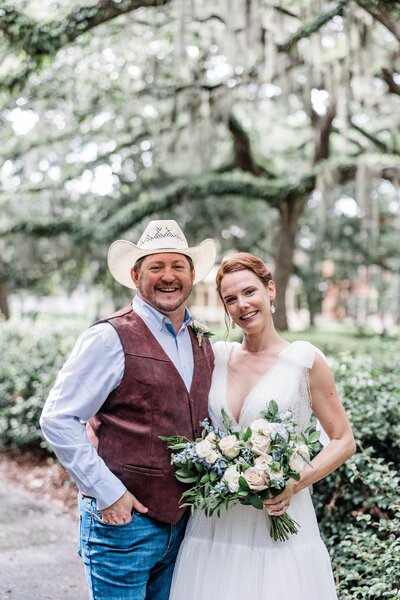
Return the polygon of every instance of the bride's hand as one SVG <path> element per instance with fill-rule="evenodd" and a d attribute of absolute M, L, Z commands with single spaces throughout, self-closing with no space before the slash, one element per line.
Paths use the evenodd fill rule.
<path fill-rule="evenodd" d="M 281 494 L 267 500 L 263 501 L 264 506 L 269 516 L 279 516 L 285 514 L 290 504 L 291 498 L 294 493 L 294 487 L 293 483 L 289 482 L 286 487 Z"/>

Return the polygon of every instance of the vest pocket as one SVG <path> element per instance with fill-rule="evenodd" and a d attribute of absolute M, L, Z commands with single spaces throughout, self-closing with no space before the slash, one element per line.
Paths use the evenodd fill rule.
<path fill-rule="evenodd" d="M 139 466 L 137 465 L 123 464 L 123 470 L 135 473 L 141 474 L 145 474 L 154 476 L 158 476 L 162 477 L 164 474 L 164 470 L 159 468 L 155 468 Z"/>

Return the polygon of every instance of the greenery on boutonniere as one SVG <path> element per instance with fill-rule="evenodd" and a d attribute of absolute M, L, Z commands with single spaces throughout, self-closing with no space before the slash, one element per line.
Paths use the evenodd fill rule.
<path fill-rule="evenodd" d="M 207 326 L 205 323 L 196 319 L 192 319 L 190 325 L 193 331 L 196 336 L 199 347 L 201 347 L 203 342 L 203 337 L 209 338 L 213 336 L 214 334 Z"/>

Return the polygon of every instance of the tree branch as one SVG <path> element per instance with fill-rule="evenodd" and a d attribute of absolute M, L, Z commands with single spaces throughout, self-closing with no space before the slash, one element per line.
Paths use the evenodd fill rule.
<path fill-rule="evenodd" d="M 400 155 L 400 151 L 395 148 L 391 148 L 384 142 L 374 135 L 370 133 L 361 127 L 357 125 L 351 120 L 351 125 L 353 129 L 354 129 L 360 133 L 370 141 L 378 148 L 384 153 L 389 154 Z"/>
<path fill-rule="evenodd" d="M 393 77 L 393 75 L 388 69 L 384 68 L 382 68 L 381 73 L 381 75 L 383 79 L 387 85 L 390 92 L 397 95 L 400 95 L 400 85 L 396 83 Z"/>
<path fill-rule="evenodd" d="M 342 14 L 344 8 L 349 0 L 340 0 L 336 6 L 332 9 L 319 15 L 315 20 L 300 27 L 294 35 L 285 43 L 277 45 L 278 52 L 289 52 L 294 45 L 296 45 L 299 40 L 303 38 L 307 38 L 320 29 L 334 17 Z"/>
<path fill-rule="evenodd" d="M 100 222 L 81 223 L 64 219 L 53 220 L 21 221 L 9 229 L 1 231 L 1 235 L 9 235 L 21 233 L 37 237 L 56 237 L 65 233 L 72 237 L 74 241 L 87 243 L 91 241 L 108 243 L 145 218 L 157 213 L 168 210 L 178 205 L 183 201 L 196 201 L 215 196 L 221 201 L 224 197 L 241 196 L 250 200 L 261 200 L 279 211 L 286 202 L 290 204 L 300 197 L 305 197 L 315 188 L 316 170 L 314 169 L 295 180 L 286 177 L 272 181 L 264 177 L 258 177 L 238 171 L 226 174 L 212 173 L 193 178 L 178 178 L 174 180 L 168 179 L 166 186 L 160 187 L 160 176 L 146 182 L 146 190 L 139 188 L 139 195 L 136 189 L 131 188 L 128 193 L 120 197 L 119 202 L 121 208 Z M 341 183 L 354 179 L 357 169 L 355 164 L 344 163 L 336 166 L 337 181 Z M 400 172 L 400 162 L 393 161 L 389 164 L 382 164 L 380 172 L 375 175 L 396 182 Z M 139 198 L 132 202 L 132 197 Z"/>
<path fill-rule="evenodd" d="M 172 0 L 102 0 L 91 6 L 77 8 L 71 11 L 65 19 L 57 21 L 37 21 L 11 6 L 3 0 L 0 4 L 0 30 L 8 40 L 10 45 L 17 50 L 22 50 L 28 55 L 38 61 L 46 56 L 53 55 L 62 47 L 73 41 L 81 35 L 101 24 L 111 20 L 120 15 L 131 12 L 143 7 L 156 7 L 168 4 Z"/>
<path fill-rule="evenodd" d="M 391 2 L 380 0 L 370 1 L 372 0 L 356 0 L 358 5 L 368 12 L 376 20 L 386 27 L 394 36 L 400 42 L 400 11 L 398 2 Z"/>
<path fill-rule="evenodd" d="M 316 121 L 315 126 L 315 139 L 313 164 L 315 164 L 320 161 L 329 157 L 329 148 L 330 136 L 332 129 L 332 123 L 336 115 L 336 102 L 332 100 L 325 115 Z"/>
<path fill-rule="evenodd" d="M 238 172 L 226 174 L 212 174 L 195 178 L 179 178 L 171 182 L 160 191 L 159 181 L 156 189 L 149 180 L 146 190 L 141 189 L 139 194 L 133 193 L 132 189 L 119 201 L 122 208 L 100 223 L 96 224 L 92 223 L 85 224 L 70 220 L 58 220 L 55 224 L 54 220 L 22 221 L 3 233 L 8 234 L 24 233 L 36 237 L 56 237 L 63 233 L 67 233 L 77 241 L 95 240 L 101 242 L 108 242 L 151 214 L 169 209 L 180 204 L 184 200 L 199 200 L 214 196 L 220 198 L 224 196 L 241 196 L 264 201 L 273 207 L 278 207 L 280 203 L 294 196 L 298 193 L 304 193 L 312 190 L 315 183 L 315 174 L 309 174 L 296 181 L 286 179 L 270 181 L 266 177 L 258 178 L 246 173 Z M 132 202 L 132 197 L 139 198 Z"/>
<path fill-rule="evenodd" d="M 249 136 L 238 119 L 231 112 L 228 121 L 228 126 L 233 138 L 233 144 L 234 162 L 236 167 L 244 171 L 252 174 L 256 176 L 264 175 L 268 172 L 255 161 L 251 148 L 251 145 Z M 269 175 L 273 175 L 270 172 Z"/>

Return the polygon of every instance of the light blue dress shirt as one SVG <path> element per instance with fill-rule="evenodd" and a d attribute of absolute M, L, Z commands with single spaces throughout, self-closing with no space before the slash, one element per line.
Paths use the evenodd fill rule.
<path fill-rule="evenodd" d="M 97 413 L 113 389 L 119 385 L 123 377 L 125 363 L 124 354 L 118 334 L 110 323 L 101 323 L 91 327 L 79 337 L 72 352 L 60 372 L 45 404 L 40 422 L 44 434 L 61 463 L 69 470 L 82 493 L 96 498 L 98 507 L 101 510 L 111 505 L 125 493 L 126 487 L 109 469 L 87 438 L 85 422 Z M 180 374 L 188 390 L 191 385 L 194 366 L 193 351 L 188 326 L 193 318 L 186 309 L 184 321 L 179 331 L 175 333 L 170 320 L 165 316 L 136 296 L 132 302 L 133 309 L 141 317 L 173 363 Z"/>

